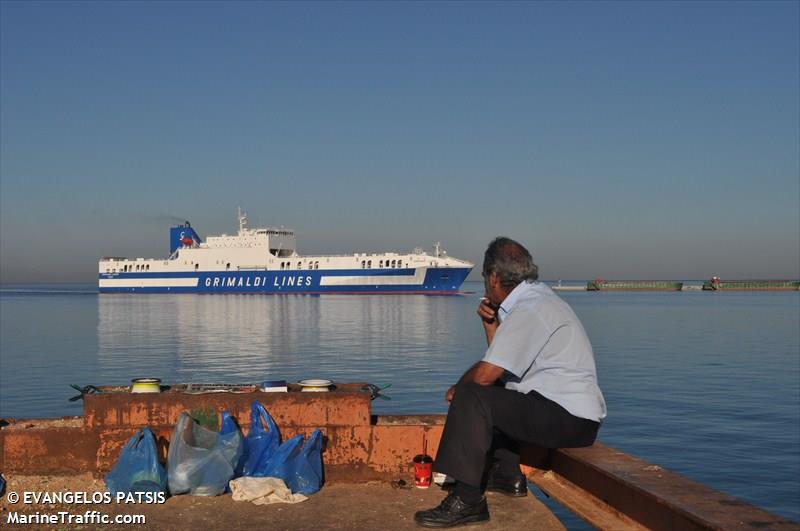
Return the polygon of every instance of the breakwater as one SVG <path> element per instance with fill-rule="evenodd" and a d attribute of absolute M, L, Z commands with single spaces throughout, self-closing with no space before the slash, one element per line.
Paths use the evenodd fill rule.
<path fill-rule="evenodd" d="M 562 285 L 561 281 L 551 286 L 556 291 L 703 291 L 800 291 L 800 280 L 722 280 L 718 277 L 714 277 L 700 284 L 676 280 L 606 280 L 598 278 L 583 285 Z"/>
<path fill-rule="evenodd" d="M 800 280 L 723 280 L 718 277 L 713 277 L 702 285 L 702 289 L 706 291 L 796 291 L 800 290 Z"/>

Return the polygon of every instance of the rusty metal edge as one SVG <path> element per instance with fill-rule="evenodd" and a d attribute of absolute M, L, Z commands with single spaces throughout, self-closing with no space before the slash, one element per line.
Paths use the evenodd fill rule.
<path fill-rule="evenodd" d="M 755 506 L 642 460 L 596 442 L 592 447 L 575 449 L 564 449 L 553 451 L 550 457 L 549 466 L 554 473 L 609 506 L 649 529 L 660 530 L 726 530 L 730 529 L 775 530 L 800 530 L 800 524 L 768 512 Z M 558 500 L 568 506 L 569 499 Z"/>
<path fill-rule="evenodd" d="M 552 471 L 536 471 L 529 475 L 529 481 L 550 497 L 569 509 L 576 515 L 598 529 L 612 529 L 616 531 L 641 531 L 647 528 L 602 501 L 588 492 L 575 485 Z"/>

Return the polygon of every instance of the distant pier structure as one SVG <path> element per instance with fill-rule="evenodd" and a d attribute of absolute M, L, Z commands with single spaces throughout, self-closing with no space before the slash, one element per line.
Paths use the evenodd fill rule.
<path fill-rule="evenodd" d="M 683 287 L 683 282 L 679 281 L 661 280 L 604 280 L 599 278 L 589 282 L 588 281 L 586 291 L 681 291 Z"/>
<path fill-rule="evenodd" d="M 553 290 L 560 291 L 709 291 L 800 291 L 800 280 L 774 280 L 770 279 L 758 280 L 723 280 L 716 276 L 700 284 L 696 281 L 690 282 L 671 280 L 606 280 L 598 278 L 585 284 L 562 284 L 561 280 L 551 286 Z"/>
<path fill-rule="evenodd" d="M 586 291 L 586 285 L 564 285 L 560 279 L 556 284 L 551 285 L 551 289 L 558 291 Z"/>
<path fill-rule="evenodd" d="M 800 290 L 800 280 L 723 280 L 715 276 L 704 283 L 702 289 L 708 291 L 796 291 Z"/>

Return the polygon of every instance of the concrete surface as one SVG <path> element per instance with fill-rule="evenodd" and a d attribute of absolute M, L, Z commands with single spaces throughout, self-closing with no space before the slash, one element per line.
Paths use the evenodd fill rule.
<path fill-rule="evenodd" d="M 94 505 L 32 504 L 9 504 L 7 494 L 12 491 L 67 492 L 104 492 L 103 482 L 86 475 L 68 477 L 18 476 L 8 478 L 7 492 L 0 503 L 0 527 L 12 529 L 147 529 L 192 530 L 242 529 L 297 530 L 358 530 L 363 529 L 420 530 L 413 519 L 414 512 L 438 505 L 446 493 L 437 487 L 424 490 L 412 488 L 393 488 L 386 483 L 328 485 L 304 502 L 292 505 L 282 504 L 259 506 L 246 502 L 235 502 L 227 495 L 210 498 L 177 495 L 160 505 L 128 505 L 115 503 Z M 543 504 L 530 495 L 525 498 L 511 498 L 489 492 L 490 522 L 472 528 L 489 531 L 524 530 L 564 530 L 563 526 Z M 147 520 L 145 525 L 7 525 L 9 510 L 26 514 L 68 512 L 81 515 L 88 510 L 98 510 L 107 514 L 144 514 Z"/>

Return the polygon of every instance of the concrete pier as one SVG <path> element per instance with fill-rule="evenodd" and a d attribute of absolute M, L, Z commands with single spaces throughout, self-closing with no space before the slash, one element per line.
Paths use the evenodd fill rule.
<path fill-rule="evenodd" d="M 228 495 L 214 497 L 176 496 L 159 505 L 130 505 L 113 503 L 88 506 L 37 504 L 26 505 L 10 504 L 4 497 L 0 504 L 0 517 L 4 529 L 77 529 L 81 526 L 6 525 L 9 511 L 19 511 L 23 514 L 68 512 L 81 515 L 87 510 L 97 510 L 109 515 L 138 514 L 145 516 L 145 524 L 88 526 L 82 529 L 158 529 L 183 531 L 230 529 L 235 530 L 353 530 L 388 529 L 402 531 L 420 530 L 413 520 L 414 512 L 436 506 L 447 495 L 438 486 L 423 490 L 414 488 L 393 488 L 387 483 L 375 482 L 360 484 L 335 483 L 328 485 L 305 501 L 295 504 L 255 505 L 249 502 L 235 501 Z M 488 499 L 491 521 L 480 526 L 480 530 L 493 531 L 536 529 L 542 531 L 562 531 L 566 528 L 545 506 L 532 495 L 522 498 L 511 498 L 490 493 Z M 102 481 L 85 474 L 71 477 L 14 476 L 9 479 L 8 491 L 102 492 L 105 488 Z"/>

